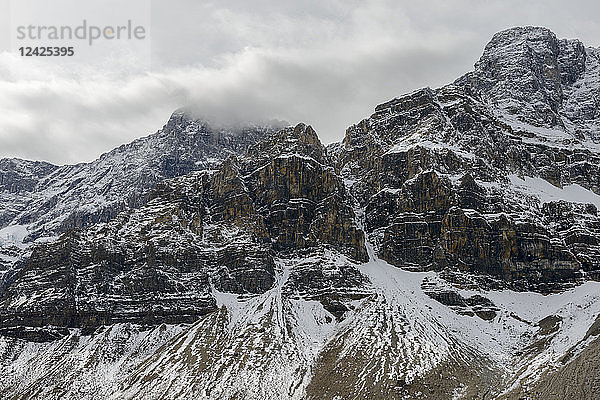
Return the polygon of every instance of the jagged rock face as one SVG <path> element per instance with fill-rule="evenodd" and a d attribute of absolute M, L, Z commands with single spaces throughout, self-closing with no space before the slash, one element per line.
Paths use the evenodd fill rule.
<path fill-rule="evenodd" d="M 42 179 L 54 171 L 57 167 L 48 163 L 29 161 L 14 159 L 0 159 L 0 201 L 4 206 L 0 210 L 0 227 L 3 227 L 9 223 L 18 215 L 19 211 L 24 209 L 30 199 L 32 193 Z M 0 238 L 0 243 L 5 238 Z"/>
<path fill-rule="evenodd" d="M 262 293 L 274 284 L 274 264 L 272 256 L 260 235 L 260 227 L 249 221 L 240 221 L 252 213 L 243 213 L 236 221 L 227 220 L 227 208 L 219 206 L 212 187 L 213 177 L 206 173 L 198 173 L 179 180 L 165 182 L 156 189 L 151 200 L 144 206 L 132 212 L 124 212 L 107 224 L 101 224 L 85 232 L 63 236 L 58 242 L 36 247 L 32 255 L 14 278 L 14 282 L 2 296 L 2 324 L 7 334 L 14 334 L 13 326 L 30 326 L 43 328 L 47 325 L 92 329 L 98 326 L 120 322 L 151 324 L 192 322 L 202 315 L 216 310 L 216 303 L 211 294 L 213 286 L 218 290 L 236 293 Z"/>
<path fill-rule="evenodd" d="M 142 206 L 150 197 L 150 193 L 161 180 L 215 167 L 232 154 L 245 152 L 246 148 L 279 129 L 278 125 L 217 126 L 181 110 L 174 112 L 167 124 L 157 133 L 119 147 L 90 163 L 57 167 L 51 164 L 16 160 L 0 160 L 0 199 L 3 205 L 0 209 L 0 292 L 10 284 L 31 253 L 27 248 L 30 243 L 39 238 L 45 240 L 66 231 L 89 227 L 97 223 L 110 221 L 121 211 Z M 124 261 L 119 257 L 115 263 Z"/>
<path fill-rule="evenodd" d="M 599 104 L 598 79 L 600 75 L 599 53 L 597 49 L 587 48 L 579 40 L 559 40 L 548 28 L 524 27 L 511 29 L 497 33 L 486 47 L 482 56 L 475 66 L 475 71 L 456 81 L 468 86 L 470 90 L 480 95 L 501 112 L 516 117 L 519 121 L 542 127 L 563 128 L 575 125 L 574 133 L 582 138 L 586 136 L 598 139 Z"/>
<path fill-rule="evenodd" d="M 191 322 L 199 316 L 216 310 L 212 290 L 242 294 L 265 293 L 275 282 L 275 257 L 312 256 L 318 251 L 323 255 L 295 270 L 286 290 L 290 294 L 319 299 L 340 318 L 346 309 L 342 300 L 364 296 L 360 288 L 367 282 L 357 270 L 347 265 L 336 265 L 334 256 L 328 262 L 326 253 L 340 253 L 358 261 L 367 261 L 363 232 L 356 226 L 354 213 L 343 183 L 332 168 L 321 165 L 325 151 L 311 127 L 301 124 L 268 137 L 251 149 L 245 157 L 228 159 L 216 170 L 191 174 L 159 184 L 151 195 L 151 200 L 141 208 L 121 214 L 106 224 L 100 224 L 86 231 L 63 236 L 58 242 L 35 247 L 32 254 L 11 279 L 10 285 L 0 293 L 1 304 L 0 323 L 6 335 L 24 335 L 17 327 L 40 327 L 39 340 L 51 336 L 45 326 L 95 328 L 101 325 L 131 321 L 142 324 Z"/>
<path fill-rule="evenodd" d="M 247 186 L 256 200 L 257 207 L 265 216 L 265 223 L 274 242 L 274 249 L 278 251 L 293 250 L 316 247 L 320 244 L 328 244 L 341 249 L 350 248 L 348 256 L 359 261 L 367 261 L 363 233 L 357 228 L 351 202 L 342 181 L 333 168 L 322 164 L 325 151 L 313 129 L 302 124 L 292 129 L 284 130 L 275 138 L 277 143 L 289 146 L 284 154 L 268 141 L 259 144 L 248 152 L 248 164 L 243 167 L 245 171 L 255 170 L 247 175 Z M 263 161 L 261 166 L 255 160 Z M 257 153 L 262 154 L 262 159 Z"/>
<path fill-rule="evenodd" d="M 568 46 L 569 50 L 575 50 L 571 57 L 558 57 L 563 47 L 551 31 L 541 28 L 524 28 L 501 32 L 495 35 L 485 49 L 482 57 L 475 66 L 475 76 L 481 80 L 476 87 L 481 90 L 495 103 L 512 115 L 529 114 L 534 116 L 533 121 L 542 123 L 546 126 L 554 127 L 561 123 L 558 113 L 562 99 L 562 83 L 571 83 L 579 79 L 584 69 L 585 51 L 582 45 L 574 47 Z M 563 66 L 558 60 L 570 63 Z M 524 104 L 528 108 L 520 109 Z M 506 81 L 508 85 L 501 84 Z"/>
<path fill-rule="evenodd" d="M 39 180 L 51 173 L 57 167 L 53 165 L 45 162 L 18 160 L 20 159 L 0 159 L 0 188 L 3 193 L 12 193 L 29 192 L 33 191 Z"/>
<path fill-rule="evenodd" d="M 591 279 L 599 280 L 598 269 L 598 265 L 600 265 L 600 255 L 598 246 L 600 242 L 600 222 L 598 218 L 598 211 L 595 205 L 591 204 L 581 205 L 560 201 L 544 204 L 542 210 L 545 224 L 555 231 L 560 233 L 568 247 L 572 249 L 572 253 L 576 254 L 583 270 L 589 274 Z"/>
<path fill-rule="evenodd" d="M 509 285 L 520 290 L 553 291 L 598 275 L 597 216 L 600 159 L 597 147 L 577 138 L 577 134 L 566 121 L 563 106 L 575 81 L 598 89 L 600 81 L 590 81 L 596 66 L 585 62 L 595 49 L 586 49 L 575 41 L 560 41 L 546 29 L 520 28 L 497 34 L 487 47 L 474 72 L 438 90 L 424 89 L 377 106 L 372 116 L 347 130 L 343 149 L 336 149 L 338 171 L 351 185 L 351 191 L 365 208 L 365 228 L 372 238 L 379 256 L 394 265 L 415 270 L 453 271 L 497 278 L 497 286 Z M 570 200 L 584 204 L 561 205 L 561 193 L 567 189 L 581 191 L 582 197 Z M 518 123 L 502 117 L 518 113 L 533 125 Z M 557 200 L 543 198 L 555 187 Z M 600 119 L 585 120 L 588 128 Z M 580 218 L 568 217 L 572 209 Z M 543 125 L 557 130 L 538 130 Z M 546 186 L 541 193 L 536 185 Z M 527 104 L 536 104 L 530 111 Z"/>
<path fill-rule="evenodd" d="M 303 124 L 285 129 L 250 148 L 246 156 L 240 159 L 227 160 L 215 176 L 217 191 L 224 199 L 231 198 L 236 207 L 242 206 L 243 210 L 236 209 L 226 212 L 228 216 L 236 217 L 245 210 L 255 213 L 264 226 L 267 241 L 271 242 L 275 251 L 284 253 L 302 251 L 308 254 L 316 248 L 327 245 L 359 261 L 367 260 L 363 234 L 357 227 L 351 201 L 341 180 L 332 167 L 322 164 L 326 151 L 312 128 Z"/>
<path fill-rule="evenodd" d="M 248 146 L 256 143 L 265 136 L 280 129 L 280 125 L 219 126 L 198 118 L 183 110 L 175 112 L 161 130 L 154 134 L 112 150 L 91 163 L 61 166 L 45 166 L 46 173 L 30 185 L 29 195 L 24 197 L 20 205 L 15 205 L 11 219 L 5 218 L 5 224 L 10 223 L 28 226 L 30 240 L 43 236 L 51 236 L 76 228 L 86 228 L 98 222 L 106 222 L 126 208 L 138 207 L 147 201 L 149 192 L 162 180 L 209 168 L 213 168 L 230 155 L 245 152 Z M 15 172 L 9 169 L 8 175 Z"/>

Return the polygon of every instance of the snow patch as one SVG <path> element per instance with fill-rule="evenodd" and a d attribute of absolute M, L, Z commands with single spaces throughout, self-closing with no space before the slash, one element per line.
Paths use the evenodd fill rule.
<path fill-rule="evenodd" d="M 0 246 L 4 246 L 13 245 L 18 247 L 22 249 L 26 249 L 27 245 L 23 243 L 24 238 L 28 236 L 29 232 L 26 225 L 13 225 L 0 229 Z"/>
<path fill-rule="evenodd" d="M 538 197 L 542 203 L 562 200 L 574 203 L 589 203 L 593 204 L 600 209 L 600 195 L 597 194 L 577 184 L 565 185 L 562 189 L 555 186 L 541 178 L 535 177 L 525 177 L 523 179 L 512 173 L 509 177 L 511 184 L 521 191 Z"/>

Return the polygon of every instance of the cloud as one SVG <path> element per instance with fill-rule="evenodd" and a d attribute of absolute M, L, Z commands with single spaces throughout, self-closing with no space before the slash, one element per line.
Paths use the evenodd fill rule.
<path fill-rule="evenodd" d="M 152 67 L 135 65 L 135 53 L 98 66 L 75 62 L 67 65 L 56 60 L 25 59 L 12 53 L 0 53 L 0 156 L 13 156 L 62 163 L 88 161 L 118 145 L 154 132 L 164 124 L 174 109 L 190 104 L 207 116 L 230 121 L 284 119 L 293 123 L 303 121 L 313 125 L 325 144 L 342 139 L 345 128 L 370 114 L 376 104 L 423 86 L 437 87 L 449 82 L 471 69 L 492 33 L 510 26 L 528 24 L 548 26 L 561 36 L 595 40 L 599 37 L 600 27 L 588 13 L 598 11 L 594 2 L 567 7 L 553 1 L 533 1 L 520 6 L 519 16 L 513 12 L 518 2 L 442 1 L 409 2 L 387 1 L 351 2 L 344 1 L 268 2 L 221 1 L 217 3 L 177 0 L 152 2 Z"/>

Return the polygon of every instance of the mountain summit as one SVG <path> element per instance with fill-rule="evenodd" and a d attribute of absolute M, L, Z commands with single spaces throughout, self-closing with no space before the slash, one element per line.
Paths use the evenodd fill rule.
<path fill-rule="evenodd" d="M 600 83 L 600 49 L 586 47 L 578 40 L 558 39 L 549 29 L 537 27 L 523 27 L 510 29 L 497 33 L 487 45 L 481 58 L 475 65 L 475 70 L 457 81 L 466 85 L 475 93 L 479 94 L 498 112 L 511 119 L 541 127 L 556 128 L 566 131 L 580 139 L 589 138 L 598 141 L 600 96 L 598 90 Z"/>
<path fill-rule="evenodd" d="M 574 40 L 560 40 L 546 28 L 524 27 L 502 31 L 493 37 L 473 71 L 438 89 L 424 88 L 378 105 L 371 116 L 349 127 L 342 142 L 324 147 L 311 125 L 217 127 L 184 111 L 176 111 L 161 131 L 109 152 L 92 163 L 61 167 L 18 160 L 0 160 L 0 182 L 5 208 L 0 211 L 0 392 L 6 398 L 40 399 L 111 398 L 136 399 L 402 399 L 411 398 L 444 399 L 595 399 L 600 397 L 597 372 L 600 341 L 600 110 L 599 51 Z"/>

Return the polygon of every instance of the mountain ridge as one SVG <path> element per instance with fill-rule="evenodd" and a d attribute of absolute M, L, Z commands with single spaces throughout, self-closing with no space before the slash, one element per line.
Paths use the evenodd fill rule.
<path fill-rule="evenodd" d="M 420 89 L 376 106 L 374 114 L 347 129 L 343 142 L 325 147 L 309 124 L 252 132 L 249 144 L 212 136 L 182 114 L 174 114 L 162 133 L 205 133 L 228 151 L 192 171 L 187 158 L 163 171 L 140 205 L 120 209 L 101 223 L 75 224 L 57 240 L 26 247 L 20 257 L 13 254 L 0 282 L 0 392 L 3 396 L 26 398 L 236 398 L 497 398 L 561 398 L 552 386 L 583 374 L 594 380 L 600 309 L 600 170 L 600 149 L 594 144 L 599 125 L 596 53 L 573 41 L 560 40 L 546 28 L 523 27 L 496 33 L 473 71 L 444 87 Z M 582 383 L 571 391 L 584 399 L 597 398 L 599 389 Z"/>

